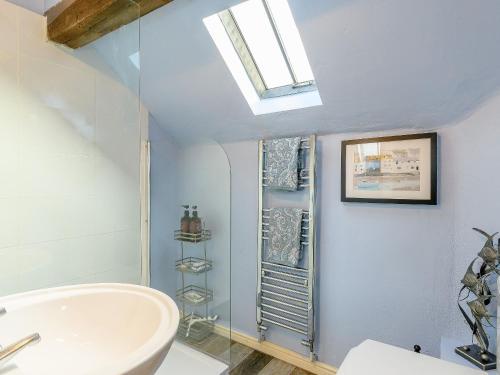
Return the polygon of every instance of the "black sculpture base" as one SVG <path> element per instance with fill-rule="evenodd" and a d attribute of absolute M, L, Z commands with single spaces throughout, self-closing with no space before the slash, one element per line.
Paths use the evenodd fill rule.
<path fill-rule="evenodd" d="M 482 353 L 481 349 L 478 345 L 472 344 L 474 345 L 462 346 L 455 348 L 455 352 L 484 371 L 496 369 L 496 356 L 492 353 L 488 352 Z M 482 358 L 482 356 L 485 357 L 484 354 L 488 358 Z"/>

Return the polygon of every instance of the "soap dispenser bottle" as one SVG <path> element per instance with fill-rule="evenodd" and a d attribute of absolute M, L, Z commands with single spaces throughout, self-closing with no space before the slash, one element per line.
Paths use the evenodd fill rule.
<path fill-rule="evenodd" d="M 192 206 L 193 211 L 192 216 L 190 223 L 190 231 L 188 231 L 192 234 L 198 234 L 202 233 L 202 223 L 201 219 L 198 215 L 197 206 Z"/>
<path fill-rule="evenodd" d="M 189 213 L 189 205 L 183 205 L 182 207 L 185 209 L 184 214 L 184 215 L 181 219 L 180 224 L 180 228 L 181 232 L 185 233 L 189 233 L 190 232 L 190 228 L 191 220 Z"/>

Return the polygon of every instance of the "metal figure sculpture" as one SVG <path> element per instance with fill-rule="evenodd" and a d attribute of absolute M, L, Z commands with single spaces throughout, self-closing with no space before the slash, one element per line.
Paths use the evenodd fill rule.
<path fill-rule="evenodd" d="M 470 264 L 461 282 L 463 285 L 458 296 L 458 307 L 470 328 L 477 344 L 462 346 L 455 349 L 457 353 L 485 371 L 496 368 L 496 356 L 488 351 L 489 347 L 489 340 L 485 330 L 485 326 L 493 327 L 491 320 L 493 317 L 488 310 L 488 306 L 492 301 L 493 295 L 489 285 L 491 282 L 491 276 L 500 274 L 499 262 L 500 258 L 498 246 L 495 249 L 494 238 L 498 232 L 491 235 L 482 230 L 477 228 L 472 228 L 487 238 L 485 243 L 478 255 Z M 467 305 L 471 313 L 467 313 L 463 305 Z M 478 267 L 478 272 L 474 271 L 474 267 Z"/>

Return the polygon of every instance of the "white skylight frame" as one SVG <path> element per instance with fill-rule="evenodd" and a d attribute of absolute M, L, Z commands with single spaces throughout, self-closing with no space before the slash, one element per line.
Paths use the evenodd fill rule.
<path fill-rule="evenodd" d="M 249 0 L 206 18 L 203 20 L 219 51 L 255 115 L 315 106 L 322 104 L 307 57 L 290 9 L 287 0 Z M 265 19 L 268 23 L 266 39 L 271 39 L 270 29 L 275 42 L 271 50 L 268 44 L 263 57 L 274 56 L 273 66 L 269 66 L 268 70 L 272 75 L 264 71 L 265 66 L 261 65 L 259 70 L 259 57 L 255 42 L 253 52 L 258 56 L 254 56 L 250 50 L 253 41 L 244 39 L 244 35 L 251 40 L 252 24 L 255 20 L 242 18 L 251 6 L 260 13 L 259 26 Z M 260 34 L 260 41 L 262 45 L 267 44 Z M 281 56 L 283 60 L 279 62 L 277 56 Z M 262 57 L 260 63 L 265 62 Z M 243 29 L 247 34 L 241 33 Z M 265 18 L 262 17 L 265 10 Z M 277 71 L 277 66 L 281 71 Z"/>

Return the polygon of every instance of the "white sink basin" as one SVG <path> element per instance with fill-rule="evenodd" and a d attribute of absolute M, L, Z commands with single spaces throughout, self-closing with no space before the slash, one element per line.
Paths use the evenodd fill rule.
<path fill-rule="evenodd" d="M 154 374 L 169 350 L 176 333 L 179 322 L 179 312 L 173 300 L 166 295 L 156 290 L 135 285 L 121 284 L 90 284 L 39 290 L 0 298 L 0 307 L 6 307 L 7 313 L 0 316 L 0 344 L 5 346 L 36 332 L 40 334 L 42 341 L 25 348 L 0 369 L 0 375 L 34 374 L 39 375 L 91 375 L 145 375 Z"/>

